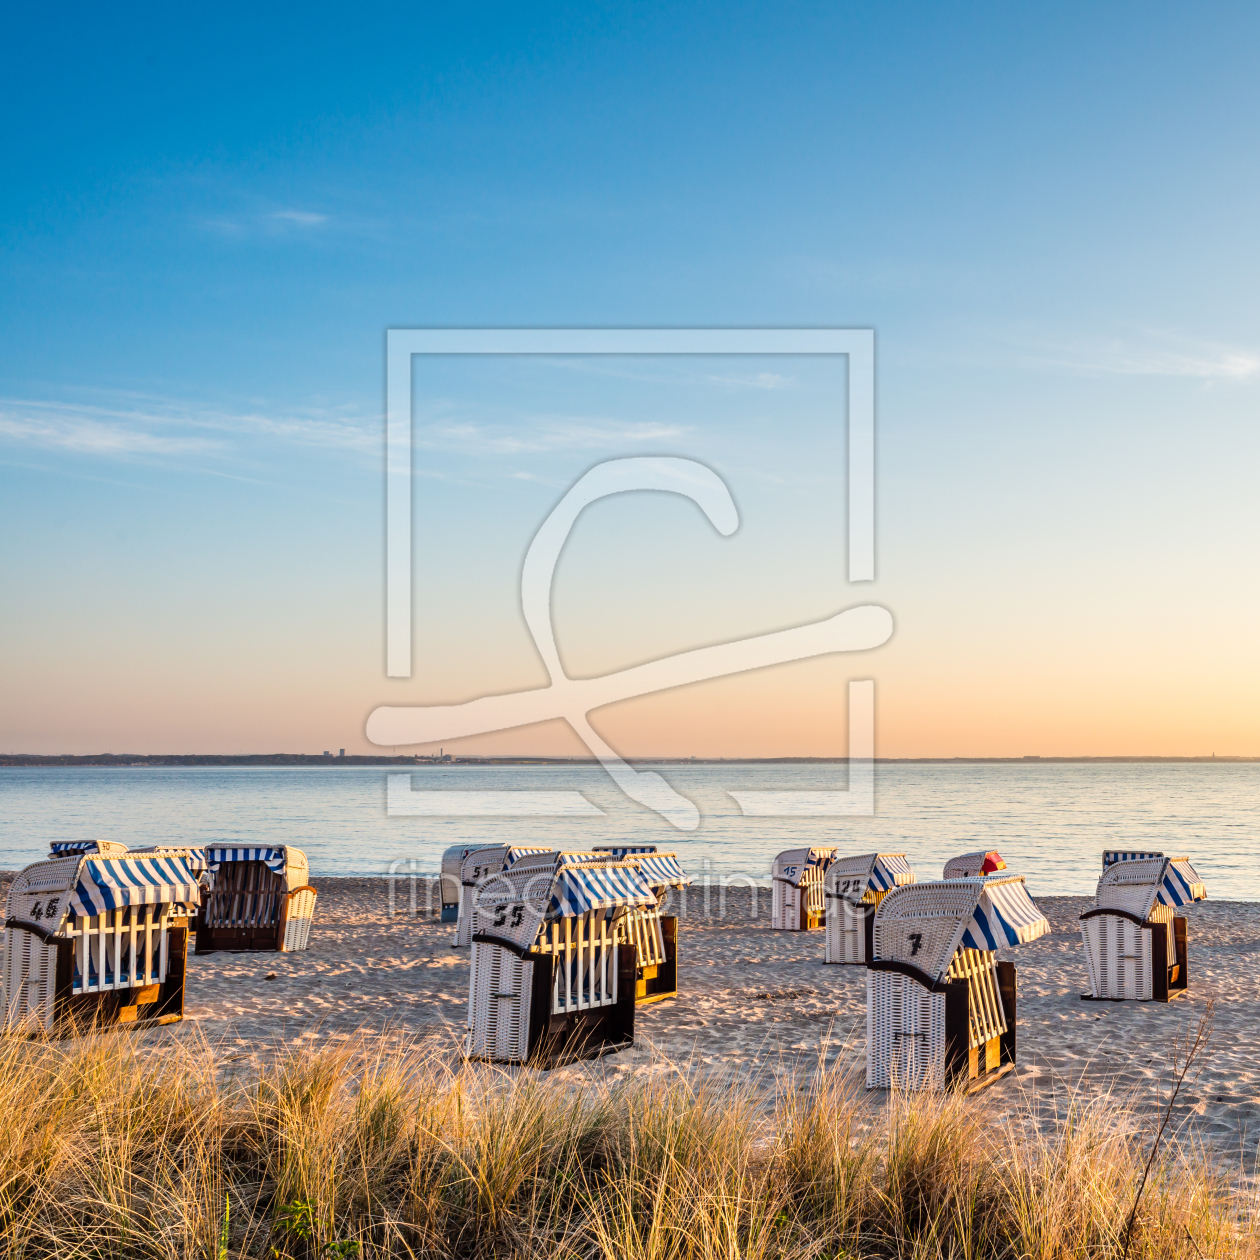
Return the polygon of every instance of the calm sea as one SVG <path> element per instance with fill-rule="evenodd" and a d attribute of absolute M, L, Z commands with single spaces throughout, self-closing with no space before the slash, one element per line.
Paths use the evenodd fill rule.
<path fill-rule="evenodd" d="M 1260 899 L 1260 764 L 1058 765 L 877 765 L 874 817 L 828 819 L 744 818 L 728 789 L 842 789 L 843 767 L 734 764 L 656 767 L 674 787 L 699 805 L 703 817 L 697 832 L 683 833 L 622 797 L 598 767 L 423 768 L 412 772 L 416 789 L 576 789 L 607 814 L 602 818 L 427 818 L 386 816 L 386 767 L 272 768 L 0 768 L 0 865 L 12 869 L 47 855 L 49 841 L 85 837 L 117 840 L 134 847 L 156 843 L 287 843 L 307 851 L 314 875 L 386 875 L 394 862 L 413 860 L 409 868 L 434 872 L 445 847 L 475 841 L 514 842 L 573 848 L 621 840 L 676 848 L 689 870 L 767 877 L 774 854 L 787 847 L 835 843 L 852 852 L 905 851 L 921 878 L 938 877 L 945 858 L 973 847 L 997 848 L 1036 894 L 1091 894 L 1105 846 L 1190 855 L 1214 899 Z"/>

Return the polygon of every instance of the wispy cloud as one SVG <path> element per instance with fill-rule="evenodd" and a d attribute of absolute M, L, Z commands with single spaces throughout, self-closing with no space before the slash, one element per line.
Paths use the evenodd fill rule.
<path fill-rule="evenodd" d="M 87 404 L 56 400 L 0 399 L 0 441 L 97 456 L 226 457 L 243 454 L 248 443 L 260 439 L 378 456 L 381 449 L 380 421 L 334 410 L 311 414 L 287 414 L 258 410 L 229 411 L 150 398 L 107 404 Z"/>
<path fill-rule="evenodd" d="M 331 216 L 323 213 L 295 208 L 270 209 L 252 208 L 243 212 L 198 217 L 194 220 L 202 230 L 222 237 L 237 238 L 268 236 L 279 237 L 290 235 L 295 231 L 315 229 L 331 222 Z"/>
<path fill-rule="evenodd" d="M 1046 346 L 1031 355 L 1035 362 L 1081 374 L 1188 378 L 1206 381 L 1241 381 L 1260 375 L 1260 350 L 1182 338 L 1162 333 L 1150 333 L 1130 340 L 1117 339 L 1089 346 Z"/>
<path fill-rule="evenodd" d="M 210 452 L 217 444 L 205 438 L 168 436 L 116 423 L 102 421 L 81 416 L 16 414 L 0 411 L 0 439 L 48 449 L 59 449 L 94 455 L 180 455 Z"/>
<path fill-rule="evenodd" d="M 765 371 L 745 376 L 712 376 L 708 378 L 711 382 L 733 388 L 760 390 L 781 390 L 793 388 L 797 385 L 795 378 Z"/>
<path fill-rule="evenodd" d="M 509 425 L 491 425 L 459 421 L 442 421 L 417 427 L 416 444 L 427 448 L 451 450 L 471 455 L 493 456 L 556 452 L 571 450 L 604 450 L 631 447 L 677 439 L 688 430 L 682 427 L 655 423 L 626 424 L 613 422 L 558 420 L 552 419 Z"/>
<path fill-rule="evenodd" d="M 268 217 L 274 220 L 292 223 L 304 227 L 317 226 L 328 221 L 328 215 L 294 209 L 287 209 L 274 212 Z"/>

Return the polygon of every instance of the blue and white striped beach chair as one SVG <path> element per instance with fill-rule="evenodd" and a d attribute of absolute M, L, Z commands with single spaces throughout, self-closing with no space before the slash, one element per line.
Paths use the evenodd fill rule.
<path fill-rule="evenodd" d="M 1091 990 L 1082 997 L 1094 1000 L 1169 1001 L 1185 993 L 1188 986 L 1187 921 L 1173 912 L 1207 897 L 1206 888 L 1187 858 L 1150 854 L 1122 854 L 1109 850 L 1104 856 L 1104 871 L 1097 886 L 1095 907 L 1081 915 L 1081 932 L 1088 962 Z"/>
<path fill-rule="evenodd" d="M 309 883 L 309 867 L 305 852 L 292 846 L 246 846 L 221 844 L 206 846 L 205 854 L 209 885 L 196 926 L 196 954 L 220 951 L 300 952 L 308 947 L 318 890 Z"/>
<path fill-rule="evenodd" d="M 872 853 L 849 857 L 837 857 L 830 866 L 824 879 L 825 929 L 825 963 L 865 965 L 869 958 L 874 915 L 879 904 L 892 889 L 916 882 L 915 874 L 903 853 Z"/>
<path fill-rule="evenodd" d="M 544 1066 L 621 1049 L 634 1043 L 636 952 L 621 923 L 636 908 L 656 906 L 657 896 L 633 861 L 586 854 L 548 852 L 524 855 L 477 890 L 472 952 L 466 1056 L 496 1062 L 530 1062 Z"/>
<path fill-rule="evenodd" d="M 772 872 L 772 928 L 778 930 L 805 931 L 823 927 L 825 922 L 824 883 L 827 871 L 837 853 L 836 847 L 812 847 L 787 850 L 777 855 Z"/>
<path fill-rule="evenodd" d="M 868 1088 L 947 1088 L 959 1084 L 971 1091 L 990 1085 L 1014 1069 L 1016 1062 L 1016 975 L 1013 963 L 997 960 L 998 949 L 1028 943 L 1051 931 L 1048 922 L 1027 893 L 1022 876 L 998 875 L 908 885 L 891 891 L 876 908 L 872 936 L 872 957 L 867 970 Z"/>
<path fill-rule="evenodd" d="M 76 1028 L 134 1022 L 167 1023 L 182 1019 L 189 920 L 202 897 L 196 876 L 180 857 L 128 854 L 121 856 L 70 853 L 25 867 L 15 879 L 7 899 L 2 981 L 4 1030 L 17 1033 L 66 1033 Z"/>

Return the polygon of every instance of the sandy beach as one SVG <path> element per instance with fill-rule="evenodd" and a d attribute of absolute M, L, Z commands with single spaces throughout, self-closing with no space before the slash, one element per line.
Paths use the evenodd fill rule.
<path fill-rule="evenodd" d="M 1260 903 L 1203 902 L 1190 910 L 1190 996 L 1170 1003 L 1086 1003 L 1078 996 L 1088 986 L 1076 918 L 1091 903 L 1085 898 L 1037 897 L 1054 933 L 1010 953 L 1019 971 L 1019 1066 L 1016 1075 L 980 1097 L 1001 1111 L 1022 1094 L 1035 1100 L 1048 1119 L 1065 1108 L 1069 1087 L 1130 1098 L 1140 1109 L 1153 1103 L 1169 1077 L 1171 1043 L 1196 1023 L 1208 999 L 1216 999 L 1214 1032 L 1206 1067 L 1177 1110 L 1191 1132 L 1252 1168 L 1260 1126 L 1260 981 L 1253 963 L 1260 951 Z M 466 1019 L 469 954 L 452 948 L 453 926 L 409 913 L 404 888 L 392 917 L 383 880 L 318 878 L 319 900 L 309 951 L 293 954 L 218 954 L 189 957 L 185 1023 L 140 1034 L 156 1046 L 166 1038 L 205 1037 L 227 1061 L 238 1062 L 282 1043 L 316 1044 L 359 1037 L 417 1044 L 455 1058 Z M 864 1072 L 865 994 L 863 969 L 823 964 L 823 933 L 779 933 L 770 928 L 768 894 L 760 892 L 756 919 L 748 888 L 728 890 L 722 918 L 715 888 L 706 911 L 703 890 L 693 888 L 682 906 L 680 998 L 638 1008 L 635 1049 L 558 1070 L 578 1080 L 586 1073 L 663 1071 L 687 1063 L 705 1072 L 733 1072 L 746 1082 L 766 1085 L 808 1075 L 822 1061 L 861 1084 Z"/>

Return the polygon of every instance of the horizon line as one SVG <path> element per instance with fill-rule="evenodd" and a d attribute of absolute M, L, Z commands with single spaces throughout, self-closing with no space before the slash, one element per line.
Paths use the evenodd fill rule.
<path fill-rule="evenodd" d="M 599 759 L 591 756 L 554 756 L 523 754 L 415 754 L 249 753 L 227 754 L 203 753 L 13 753 L 0 753 L 0 768 L 46 764 L 112 764 L 141 765 L 153 763 L 217 764 L 270 762 L 325 765 L 370 764 L 422 767 L 465 764 L 600 765 Z M 946 756 L 873 757 L 874 764 L 932 764 L 1135 763 L 1260 762 L 1260 754 L 1099 754 L 992 756 L 955 755 Z M 766 757 L 743 756 L 719 757 L 660 756 L 624 757 L 628 764 L 848 764 L 849 757 L 794 755 Z"/>

